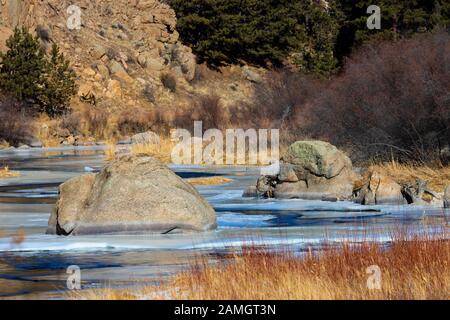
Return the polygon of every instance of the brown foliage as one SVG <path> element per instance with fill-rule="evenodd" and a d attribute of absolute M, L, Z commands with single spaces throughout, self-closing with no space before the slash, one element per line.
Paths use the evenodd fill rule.
<path fill-rule="evenodd" d="M 203 130 L 212 129 L 221 129 L 225 128 L 228 122 L 227 111 L 224 107 L 219 96 L 215 94 L 205 94 L 193 98 L 190 106 L 186 109 L 177 111 L 173 121 L 173 125 L 178 128 L 192 129 L 194 121 L 203 121 Z"/>
<path fill-rule="evenodd" d="M 254 102 L 236 107 L 232 110 L 232 123 L 257 128 L 273 127 L 281 129 L 282 142 L 288 143 L 297 139 L 312 138 L 326 140 L 351 152 L 353 160 L 360 161 L 397 159 L 401 161 L 420 161 L 442 160 L 441 151 L 448 146 L 450 139 L 450 99 L 449 95 L 450 75 L 450 35 L 446 33 L 437 33 L 417 36 L 413 38 L 392 42 L 372 43 L 362 48 L 348 59 L 344 71 L 339 75 L 328 80 L 317 80 L 284 70 L 269 72 L 264 82 L 255 86 Z"/>
<path fill-rule="evenodd" d="M 234 255 L 229 259 L 220 260 L 217 264 L 211 264 L 208 257 L 198 260 L 190 270 L 182 272 L 174 278 L 159 286 L 149 286 L 132 290 L 112 289 L 83 292 L 80 297 L 90 299 L 159 299 L 230 300 L 289 300 L 382 299 L 390 300 L 413 299 L 439 299 L 448 300 L 450 289 L 450 247 L 446 232 L 432 236 L 427 234 L 415 235 L 408 234 L 408 230 L 399 230 L 393 233 L 391 243 L 384 245 L 370 241 L 358 243 L 345 242 L 316 253 L 311 249 L 299 256 L 289 249 L 284 252 L 276 253 L 264 248 L 252 247 L 243 249 L 243 253 Z M 369 276 L 368 268 L 372 266 L 377 266 L 381 272 L 379 289 L 369 289 L 367 284 Z"/>
<path fill-rule="evenodd" d="M 253 101 L 250 105 L 243 105 L 232 110 L 232 115 L 231 122 L 245 127 L 264 128 L 285 128 L 290 126 L 290 122 L 298 117 L 300 111 L 308 102 L 318 85 L 317 81 L 310 77 L 284 69 L 286 70 L 271 71 L 266 74 L 264 81 L 255 85 Z"/>
<path fill-rule="evenodd" d="M 131 109 L 128 109 L 120 113 L 117 124 L 118 130 L 122 135 L 128 135 L 147 131 L 151 129 L 155 118 L 155 113 L 151 111 L 145 109 L 139 108 L 135 108 Z"/>
<path fill-rule="evenodd" d="M 324 137 L 332 143 L 352 148 L 356 159 L 367 159 L 367 157 L 384 160 L 393 157 L 404 160 L 428 161 L 438 158 L 440 149 L 446 145 L 450 139 L 450 99 L 448 93 L 450 81 L 450 36 L 446 34 L 417 36 L 412 39 L 366 46 L 350 59 L 343 74 L 331 82 L 327 88 L 317 96 L 307 113 L 309 122 L 305 130 L 317 137 Z"/>
<path fill-rule="evenodd" d="M 6 140 L 10 145 L 14 145 L 16 146 L 24 141 L 26 137 L 30 135 L 31 131 L 30 122 L 31 124 L 31 119 L 25 111 L 22 105 L 13 99 L 4 97 L 0 97 L 0 140 Z"/>

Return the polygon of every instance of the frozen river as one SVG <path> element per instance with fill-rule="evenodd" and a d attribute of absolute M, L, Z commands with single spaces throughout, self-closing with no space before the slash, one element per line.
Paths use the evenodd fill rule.
<path fill-rule="evenodd" d="M 196 257 L 205 256 L 212 261 L 245 245 L 263 245 L 274 250 L 288 248 L 299 253 L 310 250 L 320 250 L 325 240 L 332 242 L 369 240 L 374 241 L 389 241 L 391 233 L 403 225 L 410 233 L 437 229 L 445 226 L 450 212 L 442 209 L 406 206 L 362 206 L 349 202 L 329 202 L 298 200 L 271 200 L 242 198 L 242 193 L 245 188 L 256 181 L 259 171 L 257 167 L 224 167 L 170 166 L 176 173 L 184 178 L 218 175 L 230 178 L 233 182 L 223 185 L 197 187 L 200 192 L 216 210 L 219 228 L 215 231 L 201 234 L 146 235 L 112 235 L 65 237 L 45 235 L 48 218 L 56 200 L 58 185 L 68 179 L 88 171 L 97 170 L 103 165 L 104 157 L 102 147 L 0 151 L 0 167 L 7 165 L 12 169 L 21 173 L 20 178 L 0 179 L 0 297 L 62 298 L 66 293 L 67 266 L 78 265 L 81 270 L 83 288 L 126 286 L 135 283 L 150 283 L 162 280 L 192 262 Z"/>

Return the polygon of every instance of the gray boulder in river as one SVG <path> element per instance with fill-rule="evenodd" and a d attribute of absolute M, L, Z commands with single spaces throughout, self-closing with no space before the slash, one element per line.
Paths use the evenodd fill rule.
<path fill-rule="evenodd" d="M 295 198 L 317 200 L 334 200 L 351 199 L 353 194 L 353 185 L 357 177 L 352 168 L 352 163 L 348 156 L 334 146 L 329 143 L 321 141 L 297 141 L 290 146 L 285 156 L 281 159 L 280 172 L 275 176 L 264 176 L 259 179 L 254 194 L 284 199 Z M 250 188 L 245 194 L 252 195 Z"/>
<path fill-rule="evenodd" d="M 214 209 L 200 195 L 194 187 L 184 181 L 162 163 L 152 157 L 137 157 L 128 155 L 113 161 L 107 165 L 97 174 L 87 174 L 72 179 L 62 184 L 59 189 L 60 194 L 55 209 L 50 218 L 47 233 L 51 234 L 66 235 L 98 234 L 105 233 L 142 233 L 146 232 L 161 233 L 188 231 L 204 231 L 216 229 L 216 217 Z"/>

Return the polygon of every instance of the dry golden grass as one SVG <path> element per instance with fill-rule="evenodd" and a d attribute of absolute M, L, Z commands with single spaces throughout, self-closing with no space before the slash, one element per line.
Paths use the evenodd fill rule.
<path fill-rule="evenodd" d="M 144 155 L 153 157 L 159 160 L 164 163 L 171 163 L 172 161 L 171 156 L 172 150 L 175 145 L 176 144 L 167 138 L 161 138 L 160 143 L 158 144 L 136 144 L 131 146 L 131 154 L 138 155 Z"/>
<path fill-rule="evenodd" d="M 437 192 L 442 192 L 448 184 L 450 186 L 450 166 L 433 168 L 425 165 L 416 166 L 412 165 L 401 164 L 394 162 L 388 162 L 390 163 L 377 164 L 370 166 L 368 171 L 370 172 L 377 171 L 391 178 L 398 183 L 402 185 L 414 185 L 418 179 L 426 181 L 429 188 Z"/>
<path fill-rule="evenodd" d="M 215 176 L 213 177 L 208 177 L 196 178 L 186 179 L 187 182 L 195 186 L 217 185 L 228 183 L 234 181 L 231 179 L 220 176 Z"/>
<path fill-rule="evenodd" d="M 11 243 L 14 245 L 19 245 L 25 241 L 26 237 L 26 235 L 25 230 L 21 229 L 20 229 L 16 231 L 15 236 L 14 234 L 11 240 Z"/>
<path fill-rule="evenodd" d="M 151 156 L 167 164 L 172 162 L 172 152 L 177 143 L 177 142 L 167 137 L 162 137 L 159 144 L 134 144 L 130 146 L 130 154 L 135 155 L 140 155 Z M 261 163 L 261 157 L 256 153 L 251 153 L 246 149 L 245 159 L 245 163 L 239 163 L 236 149 L 233 156 L 233 164 L 229 165 L 236 165 L 257 166 L 268 165 L 268 163 Z M 107 142 L 107 148 L 105 152 L 105 157 L 107 161 L 115 160 L 117 148 L 115 141 L 111 140 Z M 191 163 L 195 164 L 194 158 L 195 150 L 194 143 L 191 146 Z M 226 154 L 226 150 L 224 147 L 223 154 L 223 159 L 224 165 L 227 161 Z M 256 164 L 250 164 L 250 159 L 257 159 Z M 203 148 L 207 147 L 210 142 L 203 142 Z M 208 165 L 205 161 L 200 163 L 204 165 Z"/>
<path fill-rule="evenodd" d="M 275 254 L 263 249 L 252 248 L 244 250 L 243 255 L 237 255 L 216 265 L 209 265 L 204 259 L 197 263 L 190 270 L 180 273 L 167 283 L 160 286 L 149 286 L 132 290 L 122 290 L 108 289 L 83 292 L 69 298 L 96 299 L 188 299 L 211 300 L 220 299 L 243 300 L 258 300 L 279 299 L 283 300 L 336 299 L 441 299 L 448 300 L 450 296 L 450 244 L 448 238 L 433 238 L 422 237 L 405 240 L 394 240 L 387 249 L 378 244 L 369 242 L 358 245 L 343 244 L 340 248 L 333 248 L 319 254 L 310 252 L 299 258 L 288 252 Z M 376 265 L 381 269 L 381 289 L 369 290 L 367 284 L 368 277 L 367 268 Z"/>
<path fill-rule="evenodd" d="M 8 178 L 19 177 L 21 173 L 9 170 L 8 166 L 4 166 L 6 167 L 0 168 L 0 178 Z"/>
<path fill-rule="evenodd" d="M 115 159 L 116 155 L 116 145 L 114 142 L 110 141 L 109 140 L 106 144 L 105 154 L 105 158 L 107 161 L 111 161 Z"/>
<path fill-rule="evenodd" d="M 161 139 L 161 144 L 134 144 L 129 147 L 129 153 L 133 155 L 142 155 L 154 157 L 164 163 L 171 163 L 171 154 L 172 150 L 175 145 L 170 139 Z M 115 160 L 116 156 L 117 146 L 115 142 L 111 141 L 107 141 L 107 146 L 105 152 L 105 157 L 107 161 Z"/>

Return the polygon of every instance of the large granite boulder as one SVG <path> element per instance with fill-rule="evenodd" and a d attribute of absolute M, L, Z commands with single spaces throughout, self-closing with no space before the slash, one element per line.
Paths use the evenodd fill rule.
<path fill-rule="evenodd" d="M 351 199 L 353 192 L 353 183 L 356 178 L 356 174 L 352 171 L 352 162 L 345 154 L 334 146 L 326 142 L 320 141 L 297 141 L 290 146 L 285 156 L 281 159 L 280 170 L 277 176 L 269 179 L 270 183 L 269 188 L 271 194 L 267 194 L 267 190 L 262 190 L 260 183 L 257 187 L 259 191 L 269 196 L 272 194 L 276 198 L 290 199 L 294 198 L 318 200 L 325 199 L 334 199 L 338 200 Z"/>
<path fill-rule="evenodd" d="M 286 155 L 281 159 L 278 173 L 270 176 L 266 175 L 259 178 L 255 188 L 250 188 L 245 191 L 243 197 L 259 196 L 272 197 L 284 199 L 290 199 L 295 198 L 317 200 L 350 200 L 353 195 L 353 187 L 354 181 L 359 177 L 353 172 L 351 160 L 341 151 L 334 146 L 326 142 L 320 141 L 297 141 L 289 147 Z"/>
<path fill-rule="evenodd" d="M 444 192 L 444 208 L 450 208 L 450 185 L 448 186 L 447 186 Z"/>
<path fill-rule="evenodd" d="M 293 169 L 300 180 L 308 180 L 311 176 L 318 177 L 323 177 L 327 179 L 331 179 L 341 174 L 344 169 L 352 169 L 352 163 L 349 157 L 347 156 L 341 151 L 329 143 L 321 141 L 297 141 L 288 148 L 287 155 L 282 158 L 287 163 L 292 164 Z"/>
<path fill-rule="evenodd" d="M 61 185 L 59 190 L 60 194 L 56 207 L 50 218 L 47 233 L 62 235 L 79 235 L 86 234 L 147 232 L 162 233 L 186 231 L 206 231 L 216 228 L 216 219 L 215 212 L 208 202 L 201 197 L 194 187 L 184 181 L 159 161 L 150 157 L 137 157 L 128 155 L 111 162 L 107 165 L 97 174 L 86 174 L 70 180 Z"/>

